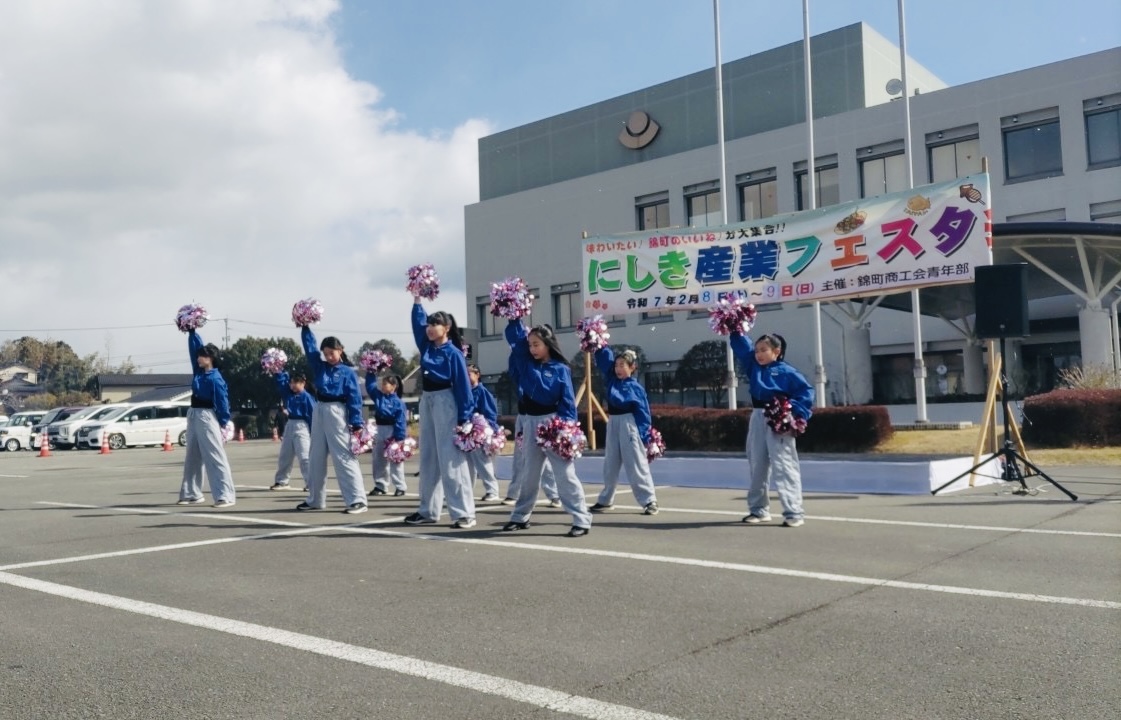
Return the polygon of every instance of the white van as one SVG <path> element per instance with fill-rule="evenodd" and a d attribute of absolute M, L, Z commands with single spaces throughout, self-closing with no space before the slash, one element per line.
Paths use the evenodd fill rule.
<path fill-rule="evenodd" d="M 8 423 L 0 428 L 0 448 L 13 452 L 31 447 L 30 439 L 32 427 L 46 415 L 46 411 L 40 411 L 17 412 L 11 416 Z"/>
<path fill-rule="evenodd" d="M 62 420 L 57 420 L 46 427 L 51 449 L 58 448 L 63 449 L 74 448 L 78 446 L 78 433 L 82 428 L 99 420 L 105 419 L 124 408 L 129 407 L 127 404 L 119 403 L 92 406 L 85 408 Z"/>
<path fill-rule="evenodd" d="M 186 417 L 190 407 L 189 403 L 147 402 L 130 405 L 97 421 L 87 424 L 78 431 L 78 442 L 80 447 L 99 448 L 104 434 L 110 448 L 116 450 L 128 447 L 162 445 L 166 437 L 182 446 L 186 446 Z"/>

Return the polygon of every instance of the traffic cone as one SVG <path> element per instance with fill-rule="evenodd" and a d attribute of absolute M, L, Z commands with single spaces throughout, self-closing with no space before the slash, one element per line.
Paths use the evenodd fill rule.
<path fill-rule="evenodd" d="M 103 431 L 100 449 L 100 454 L 104 455 L 107 454 L 111 454 L 108 442 L 107 433 Z"/>
<path fill-rule="evenodd" d="M 41 433 L 40 440 L 40 448 L 39 457 L 50 457 L 51 455 L 49 447 L 48 434 L 45 428 Z"/>
<path fill-rule="evenodd" d="M 169 452 L 173 450 L 171 443 L 169 430 L 165 430 L 165 437 L 162 448 L 162 452 Z"/>
<path fill-rule="evenodd" d="M 277 428 L 274 426 L 272 430 L 272 442 L 277 442 L 279 441 L 279 437 Z"/>
<path fill-rule="evenodd" d="M 246 442 L 245 441 L 244 434 L 243 430 L 239 429 L 238 432 L 237 442 L 242 443 Z"/>

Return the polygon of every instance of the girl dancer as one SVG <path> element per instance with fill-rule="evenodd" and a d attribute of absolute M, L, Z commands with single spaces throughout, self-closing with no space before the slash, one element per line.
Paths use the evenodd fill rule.
<path fill-rule="evenodd" d="M 282 411 L 286 418 L 282 441 L 279 451 L 277 472 L 270 490 L 278 491 L 288 489 L 291 469 L 294 460 L 298 460 L 306 491 L 309 472 L 310 425 L 316 403 L 313 397 L 305 390 L 306 379 L 301 373 L 290 376 L 286 371 L 276 374 L 276 382 L 284 404 Z"/>
<path fill-rule="evenodd" d="M 204 467 L 214 501 L 213 508 L 223 508 L 233 506 L 237 500 L 230 467 L 224 448 L 222 429 L 231 419 L 227 385 L 219 370 L 220 362 L 219 349 L 213 344 L 205 344 L 193 328 L 188 335 L 189 352 L 193 371 L 191 405 L 188 415 L 186 435 L 187 442 L 181 487 L 177 505 L 199 504 L 203 502 L 202 477 Z"/>
<path fill-rule="evenodd" d="M 406 495 L 403 462 L 391 462 L 384 456 L 386 445 L 393 441 L 401 441 L 406 440 L 407 415 L 405 406 L 398 393 L 401 383 L 401 378 L 391 373 L 385 374 L 379 380 L 374 372 L 366 375 L 366 390 L 374 405 L 373 412 L 378 431 L 376 442 L 373 449 L 373 472 L 374 486 L 369 496 L 386 495 L 388 490 L 387 477 L 394 487 L 394 497 Z"/>

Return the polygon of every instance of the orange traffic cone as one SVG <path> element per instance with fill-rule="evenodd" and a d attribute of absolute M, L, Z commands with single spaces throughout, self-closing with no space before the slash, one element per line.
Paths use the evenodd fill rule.
<path fill-rule="evenodd" d="M 243 430 L 239 429 L 238 431 L 237 442 L 242 443 L 246 442 L 245 441 L 244 434 Z"/>
<path fill-rule="evenodd" d="M 165 437 L 162 448 L 162 452 L 169 452 L 173 450 L 170 439 L 170 433 L 168 429 L 165 433 Z"/>
<path fill-rule="evenodd" d="M 48 435 L 46 430 L 44 427 L 40 437 L 40 448 L 39 457 L 50 457 L 51 455 L 49 447 Z"/>
<path fill-rule="evenodd" d="M 277 442 L 279 441 L 279 437 L 277 428 L 274 426 L 272 430 L 272 442 Z"/>
<path fill-rule="evenodd" d="M 109 447 L 107 433 L 103 431 L 100 449 L 100 454 L 104 455 L 107 454 L 111 454 L 111 451 Z"/>

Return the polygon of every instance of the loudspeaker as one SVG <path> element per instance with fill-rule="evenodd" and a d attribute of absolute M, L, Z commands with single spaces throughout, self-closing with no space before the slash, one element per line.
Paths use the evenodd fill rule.
<path fill-rule="evenodd" d="M 976 267 L 974 293 L 976 314 L 975 331 L 978 338 L 994 338 L 1023 337 L 1029 335 L 1029 327 L 1027 293 L 1027 263 L 984 266 Z"/>

